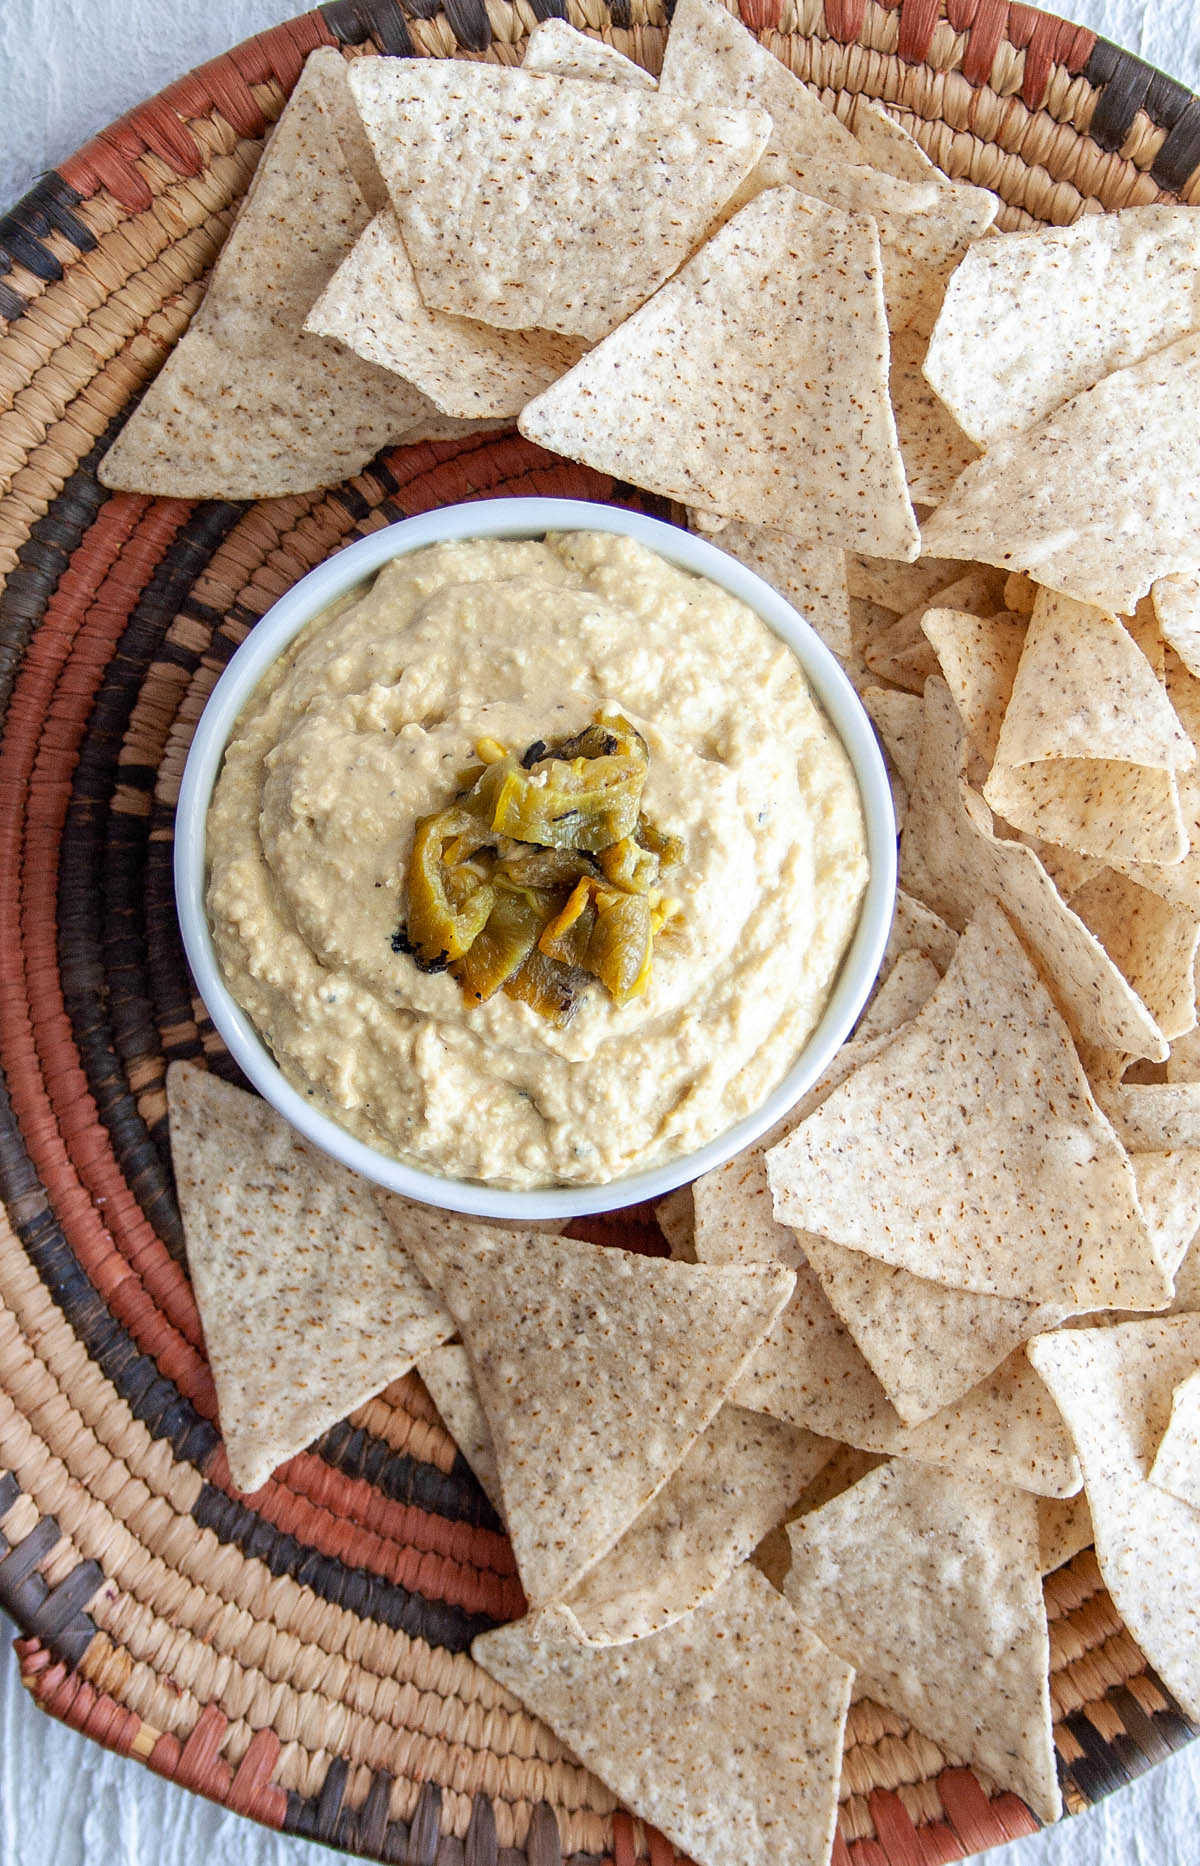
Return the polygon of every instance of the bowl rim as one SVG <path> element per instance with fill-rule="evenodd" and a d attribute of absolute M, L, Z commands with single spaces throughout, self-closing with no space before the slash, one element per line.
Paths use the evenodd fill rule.
<path fill-rule="evenodd" d="M 415 1201 L 470 1216 L 506 1220 L 580 1217 L 658 1199 L 732 1158 L 777 1124 L 818 1079 L 857 1021 L 882 961 L 895 906 L 897 851 L 891 788 L 876 733 L 846 673 L 801 613 L 757 574 L 704 538 L 625 507 L 547 496 L 473 500 L 399 520 L 342 548 L 306 574 L 267 610 L 231 658 L 207 700 L 187 754 L 175 814 L 173 865 L 176 906 L 183 946 L 197 990 L 219 1034 L 251 1083 L 308 1141 L 365 1178 Z M 597 530 L 634 538 L 677 567 L 710 579 L 747 604 L 795 653 L 822 709 L 850 758 L 863 807 L 870 871 L 855 933 L 843 957 L 827 1005 L 799 1055 L 757 1108 L 698 1148 L 657 1166 L 598 1184 L 515 1189 L 448 1177 L 401 1162 L 360 1140 L 313 1105 L 290 1083 L 220 975 L 205 907 L 205 826 L 209 801 L 234 723 L 269 666 L 307 622 L 338 597 L 364 583 L 387 562 L 430 544 L 470 538 L 540 538 L 547 532 Z"/>

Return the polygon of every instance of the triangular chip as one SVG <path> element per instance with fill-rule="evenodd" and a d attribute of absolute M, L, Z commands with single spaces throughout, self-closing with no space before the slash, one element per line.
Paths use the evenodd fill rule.
<path fill-rule="evenodd" d="M 725 1403 L 663 1487 L 567 1598 L 582 1638 L 592 1645 L 608 1645 L 650 1635 L 689 1613 L 720 1586 L 795 1503 L 833 1452 L 832 1443 L 804 1429 Z M 500 1509 L 502 1500 L 494 1451 L 465 1350 L 455 1345 L 437 1348 L 419 1361 L 419 1370 L 445 1422 L 490 1500 Z"/>
<path fill-rule="evenodd" d="M 216 1385 L 221 1428 L 233 1482 L 246 1493 L 259 1489 L 276 1467 L 412 1367 L 422 1352 L 453 1334 L 453 1321 L 383 1222 L 367 1182 L 312 1147 L 266 1102 L 189 1063 L 174 1063 L 167 1078 L 172 1155 L 191 1275 Z"/>
<path fill-rule="evenodd" d="M 398 1233 L 416 1263 L 443 1296 L 463 1338 L 494 1446 L 506 1520 L 525 1592 L 533 1606 L 563 1597 L 619 1536 L 669 1477 L 708 1422 L 791 1293 L 793 1275 L 781 1266 L 718 1269 L 643 1257 L 626 1251 L 528 1232 L 490 1231 L 430 1211 L 420 1226 L 408 1215 Z"/>
<path fill-rule="evenodd" d="M 695 1215 L 692 1186 L 686 1185 L 678 1188 L 654 1206 L 655 1218 L 670 1247 L 671 1255 L 678 1260 L 695 1261 L 694 1241 L 695 1229 Z"/>
<path fill-rule="evenodd" d="M 1129 614 L 1157 578 L 1200 566 L 1200 428 L 1191 415 L 1200 393 L 1200 336 L 1199 332 L 1179 340 L 1140 363 L 1113 373 L 1019 436 L 999 440 L 961 476 L 954 489 L 921 527 L 925 547 L 938 554 L 972 558 L 1031 573 L 1043 584 L 1118 615 Z"/>
<path fill-rule="evenodd" d="M 487 324 L 430 310 L 421 298 L 394 214 L 386 209 L 370 222 L 309 313 L 304 329 L 339 341 L 360 357 L 414 383 L 440 410 L 463 419 L 516 417 L 523 405 L 576 362 L 585 346 L 579 340 L 537 330 L 503 331 Z"/>
<path fill-rule="evenodd" d="M 945 498 L 961 472 L 978 456 L 978 448 L 960 429 L 948 409 L 931 390 L 922 372 L 927 340 L 914 328 L 893 331 L 890 376 L 890 387 L 909 493 L 914 503 L 935 504 Z"/>
<path fill-rule="evenodd" d="M 641 1818 L 655 1826 L 697 1866 L 820 1866 L 829 1858 L 837 1812 L 843 1730 L 850 1697 L 852 1670 L 799 1623 L 789 1606 L 762 1575 L 746 1564 L 694 1614 L 653 1637 L 599 1650 L 579 1644 L 569 1610 L 559 1607 L 476 1638 L 471 1656 L 536 1715 Z"/>
<path fill-rule="evenodd" d="M 771 123 L 761 110 L 709 108 L 651 91 L 454 60 L 371 59 L 352 64 L 349 79 L 397 215 L 422 297 L 433 308 L 511 329 L 536 328 L 594 339 L 605 335 L 657 289 L 701 241 L 765 146 Z"/>
<path fill-rule="evenodd" d="M 869 629 L 863 644 L 864 659 L 873 672 L 920 695 L 926 679 L 938 672 L 937 658 L 922 625 L 929 606 L 922 601 L 896 618 Z M 993 571 L 979 564 L 955 577 L 953 581 L 936 592 L 933 600 L 939 608 L 951 608 L 977 615 L 993 614 L 1001 598 L 1002 579 Z"/>
<path fill-rule="evenodd" d="M 851 643 L 844 553 L 836 546 L 808 541 L 784 531 L 732 521 L 722 527 L 715 540 L 717 546 L 760 575 L 798 609 L 833 653 L 845 658 L 850 652 Z"/>
<path fill-rule="evenodd" d="M 1033 1498 L 970 1475 L 939 1472 L 898 1460 L 877 1469 L 820 1510 L 788 1525 L 794 1559 L 784 1589 L 802 1622 L 813 1627 L 862 1674 L 868 1692 L 959 1758 L 980 1765 L 1003 1787 L 1019 1794 L 1042 1820 L 1053 1820 L 1061 1813 L 1049 1693 L 1049 1639 L 1039 1571 L 1037 1520 Z"/>
<path fill-rule="evenodd" d="M 264 498 L 338 482 L 359 471 L 383 445 L 399 440 L 431 411 L 421 391 L 302 327 L 310 307 L 371 217 L 371 207 L 353 176 L 369 166 L 369 153 L 350 165 L 340 138 L 354 127 L 351 113 L 344 109 L 347 67 L 338 52 L 323 48 L 312 54 L 264 153 L 196 316 L 100 465 L 101 481 L 112 487 L 186 498 Z"/>
<path fill-rule="evenodd" d="M 522 69 L 527 72 L 631 86 L 647 90 L 655 90 L 658 82 L 650 73 L 607 42 L 590 36 L 561 18 L 539 19 L 526 41 Z"/>
<path fill-rule="evenodd" d="M 993 761 L 1021 655 L 1025 633 L 1024 621 L 1007 613 L 978 616 L 962 610 L 938 606 L 927 609 L 922 618 L 922 628 L 933 648 L 973 746 L 990 766 Z"/>
<path fill-rule="evenodd" d="M 1123 875 L 1106 868 L 1070 895 L 1070 908 L 1084 920 L 1137 993 L 1165 1035 L 1172 1040 L 1193 1029 L 1196 1025 L 1194 967 L 1200 935 L 1200 920 L 1194 911 L 1179 907 Z"/>
<path fill-rule="evenodd" d="M 1081 1493 L 1071 1498 L 1038 1498 L 1036 1502 L 1038 1525 L 1039 1567 L 1045 1577 L 1094 1544 L 1094 1531 L 1085 1493 Z"/>
<path fill-rule="evenodd" d="M 1084 1330 L 1065 1330 L 1037 1338 L 1027 1351 L 1053 1394 L 1076 1442 L 1095 1531 L 1096 1554 L 1102 1578 L 1122 1619 L 1147 1658 L 1189 1717 L 1200 1718 L 1200 1512 L 1151 1481 L 1149 1472 L 1169 1421 L 1175 1387 L 1200 1365 L 1200 1315 L 1190 1314 Z"/>
<path fill-rule="evenodd" d="M 1150 1473 L 1151 1482 L 1188 1504 L 1194 1510 L 1200 1512 L 1200 1366 L 1175 1387 L 1172 1399 L 1170 1420 L 1159 1443 Z"/>
<path fill-rule="evenodd" d="M 949 283 L 926 363 L 927 379 L 981 447 L 1030 427 L 1084 389 L 1200 326 L 1200 219 L 1191 208 L 1153 205 L 1083 216 L 1070 226 L 1004 233 L 972 246 Z"/>
<path fill-rule="evenodd" d="M 1163 637 L 1175 651 L 1192 675 L 1200 675 L 1200 572 L 1175 573 L 1157 581 L 1151 586 L 1151 596 Z"/>
<path fill-rule="evenodd" d="M 925 953 L 911 951 L 899 954 L 877 985 L 855 1029 L 855 1037 L 862 1042 L 893 1030 L 916 1014 L 928 1000 L 940 979 L 940 971 Z"/>
<path fill-rule="evenodd" d="M 1200 914 L 1200 755 L 1195 763 L 1174 773 L 1187 850 L 1182 860 L 1170 864 L 1116 863 L 1130 878 L 1177 906 Z M 1200 751 L 1200 679 L 1190 673 L 1175 653 L 1168 655 L 1165 673 L 1167 694 L 1176 717 L 1194 746 Z"/>
<path fill-rule="evenodd" d="M 1043 588 L 1035 601 L 984 795 L 991 808 L 1019 829 L 1108 861 L 1175 862 L 1187 847 L 1173 774 L 1195 763 L 1195 749 L 1176 716 L 1161 682 L 1124 625 L 1111 614 Z"/>
<path fill-rule="evenodd" d="M 875 726 L 891 764 L 908 794 L 915 778 L 922 734 L 923 706 L 919 695 L 896 689 L 868 686 L 861 689 L 860 696 Z"/>
<path fill-rule="evenodd" d="M 964 782 L 965 732 L 952 698 L 942 681 L 927 684 L 920 756 L 901 845 L 902 885 L 960 928 L 982 898 L 995 897 L 1012 916 L 1074 1034 L 1083 1041 L 1155 1060 L 1165 1060 L 1169 1045 L 1150 1014 L 1094 935 L 1062 898 L 1035 849 L 997 835 L 987 803 Z"/>
<path fill-rule="evenodd" d="M 812 541 L 903 557 L 915 556 L 919 545 L 887 390 L 888 344 L 879 280 L 878 239 L 870 223 L 842 215 L 786 188 L 769 190 L 740 211 L 655 297 L 524 411 L 519 426 L 529 439 L 666 496 L 754 524 L 790 529 L 801 513 L 812 522 Z"/>
<path fill-rule="evenodd" d="M 1003 913 L 990 903 L 981 908 L 961 938 L 947 975 L 922 1012 L 895 1036 L 882 1056 L 864 1064 L 766 1158 L 776 1218 L 950 1286 L 1037 1303 L 1070 1303 L 1074 1308 L 1153 1307 L 1169 1299 L 1169 1285 L 1142 1221 L 1128 1157 L 1092 1096 L 1068 1032 Z"/>

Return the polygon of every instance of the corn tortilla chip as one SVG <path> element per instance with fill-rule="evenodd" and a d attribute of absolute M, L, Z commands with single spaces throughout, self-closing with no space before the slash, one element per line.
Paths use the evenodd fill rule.
<path fill-rule="evenodd" d="M 803 1623 L 816 1628 L 857 1670 L 871 1696 L 907 1719 L 954 1755 L 984 1768 L 1000 1785 L 1020 1795 L 1041 1819 L 1054 1820 L 1061 1812 L 1049 1692 L 1049 1639 L 1038 1564 L 1037 1518 L 1033 1498 L 976 1477 L 943 1473 L 897 1460 L 869 1474 L 840 1497 L 788 1527 L 794 1557 L 784 1591 Z"/>
<path fill-rule="evenodd" d="M 1141 1210 L 1155 1241 L 1157 1252 L 1169 1275 L 1174 1277 L 1196 1232 L 1200 1210 L 1200 1150 L 1193 1148 L 1130 1152 Z"/>
<path fill-rule="evenodd" d="M 919 545 L 886 389 L 887 337 L 879 288 L 877 237 L 868 223 L 850 219 L 786 189 L 774 189 L 744 207 L 654 298 L 525 410 L 518 425 L 528 438 L 653 491 L 757 525 L 792 526 L 799 511 L 813 518 L 812 541 L 913 557 Z M 857 438 L 853 451 L 843 445 L 849 424 Z"/>
<path fill-rule="evenodd" d="M 892 1039 L 885 1053 L 854 1072 L 766 1158 L 776 1218 L 955 1288 L 1081 1308 L 1157 1306 L 1169 1299 L 1169 1284 L 1141 1216 L 1128 1157 L 1092 1096 L 1070 1036 L 1004 914 L 990 902 L 979 910 L 960 940 L 947 975 L 924 1009 Z"/>
<path fill-rule="evenodd" d="M 412 1367 L 422 1352 L 453 1333 L 453 1320 L 382 1221 L 367 1183 L 308 1144 L 267 1103 L 190 1063 L 173 1063 L 166 1075 L 172 1154 L 192 1281 L 216 1385 L 221 1428 L 234 1484 L 245 1493 L 258 1490 L 274 1469 Z"/>
<path fill-rule="evenodd" d="M 459 1343 L 448 1343 L 419 1356 L 417 1369 L 445 1425 L 498 1516 L 503 1516 L 503 1496 L 491 1435 L 479 1400 L 466 1351 Z"/>
<path fill-rule="evenodd" d="M 1150 1472 L 1150 1481 L 1200 1512 L 1200 1365 L 1197 1370 L 1180 1381 L 1172 1395 L 1170 1419 L 1158 1446 Z"/>
<path fill-rule="evenodd" d="M 1151 587 L 1151 597 L 1162 634 L 1192 675 L 1200 675 L 1200 571 L 1175 574 L 1158 580 Z"/>
<path fill-rule="evenodd" d="M 641 1257 L 624 1251 L 525 1231 L 491 1231 L 430 1211 L 420 1227 L 409 1217 L 398 1234 L 414 1260 L 442 1294 L 462 1336 L 494 1447 L 506 1521 L 526 1595 L 534 1606 L 562 1597 L 613 1544 L 672 1473 L 708 1422 L 790 1294 L 793 1277 L 780 1265 L 717 1269 Z M 379 1194 L 383 1210 L 390 1211 L 389 1195 Z"/>
<path fill-rule="evenodd" d="M 918 694 L 923 692 L 925 680 L 938 672 L 938 660 L 922 625 L 928 606 L 922 602 L 881 628 L 871 629 L 863 648 L 864 658 L 873 672 Z M 1000 599 L 1002 580 L 995 572 L 977 565 L 937 592 L 934 599 L 938 608 L 954 608 L 978 615 L 993 613 Z"/>
<path fill-rule="evenodd" d="M 1163 1152 L 1200 1147 L 1200 1082 L 1152 1084 L 1097 1084 L 1097 1096 L 1122 1142 L 1132 1152 Z"/>
<path fill-rule="evenodd" d="M 923 706 L 920 696 L 896 689 L 868 686 L 860 689 L 860 696 L 876 727 L 889 761 L 905 790 L 906 803 L 915 779 L 922 732 Z"/>
<path fill-rule="evenodd" d="M 900 954 L 878 984 L 855 1029 L 855 1038 L 865 1041 L 892 1030 L 915 1015 L 928 999 L 940 980 L 939 970 L 925 953 L 911 951 Z"/>
<path fill-rule="evenodd" d="M 923 553 L 916 561 L 903 563 L 888 559 L 871 557 L 857 552 L 847 552 L 846 557 L 847 591 L 851 597 L 875 603 L 897 615 L 929 607 L 936 594 L 963 575 L 961 563 L 949 558 L 934 558 Z"/>
<path fill-rule="evenodd" d="M 771 123 L 762 111 L 707 108 L 651 91 L 452 60 L 360 59 L 350 67 L 350 82 L 393 203 L 421 295 L 429 307 L 511 329 L 536 328 L 595 340 L 610 331 L 661 285 L 700 242 L 764 148 Z"/>
<path fill-rule="evenodd" d="M 1020 829 L 1108 861 L 1175 862 L 1183 856 L 1186 846 L 1174 774 L 1195 763 L 1195 749 L 1175 714 L 1164 687 L 1128 631 L 1116 617 L 1043 588 L 1035 601 L 984 796 L 992 809 Z"/>
<path fill-rule="evenodd" d="M 1093 1545 L 1094 1532 L 1086 1496 L 1082 1491 L 1077 1496 L 1066 1498 L 1037 1498 L 1038 1564 L 1043 1576 L 1050 1574 Z"/>
<path fill-rule="evenodd" d="M 1174 905 L 1122 875 L 1106 869 L 1071 894 L 1070 906 L 1090 928 L 1141 999 L 1166 1037 L 1172 1040 L 1196 1027 L 1194 968 L 1200 936 L 1200 921 L 1195 912 Z"/>
<path fill-rule="evenodd" d="M 1010 699 L 1024 640 L 1025 626 L 1021 620 L 1006 613 L 983 616 L 939 606 L 925 610 L 921 626 L 933 648 L 973 746 L 990 767 L 995 757 L 1006 707 Z"/>
<path fill-rule="evenodd" d="M 339 53 L 323 48 L 312 54 L 264 153 L 196 316 L 101 463 L 100 480 L 109 487 L 187 498 L 265 498 L 336 483 L 359 471 L 382 446 L 405 437 L 431 410 L 421 391 L 302 327 L 310 307 L 371 217 L 371 209 L 345 160 L 340 132 L 347 133 L 346 67 Z M 369 152 L 364 150 L 353 171 L 370 170 Z"/>
<path fill-rule="evenodd" d="M 952 960 L 958 936 L 939 915 L 902 889 L 898 889 L 892 925 L 883 961 L 884 970 L 904 951 L 922 952 L 931 959 L 940 974 L 945 972 Z"/>
<path fill-rule="evenodd" d="M 851 643 L 844 552 L 835 545 L 811 543 L 784 531 L 732 521 L 723 526 L 716 540 L 720 548 L 761 576 L 799 610 L 830 650 L 842 658 L 850 653 Z"/>
<path fill-rule="evenodd" d="M 929 387 L 922 372 L 927 340 L 912 327 L 892 332 L 890 387 L 910 498 L 915 502 L 937 504 L 947 496 L 960 473 L 978 456 L 979 450 L 958 426 L 950 412 Z"/>
<path fill-rule="evenodd" d="M 341 342 L 360 357 L 413 383 L 443 412 L 464 419 L 516 417 L 525 403 L 573 365 L 585 348 L 579 340 L 535 330 L 502 331 L 483 323 L 429 310 L 422 301 L 394 214 L 387 209 L 372 219 L 307 316 L 305 329 Z"/>
<path fill-rule="evenodd" d="M 797 1621 L 787 1603 L 755 1569 L 746 1564 L 692 1615 L 652 1638 L 600 1649 L 578 1643 L 569 1610 L 559 1607 L 480 1636 L 471 1646 L 474 1659 L 536 1715 L 633 1810 L 700 1866 L 822 1866 L 829 1856 L 836 1820 L 843 1734 L 853 1672 Z"/>
<path fill-rule="evenodd" d="M 1200 913 L 1200 759 L 1185 769 L 1175 771 L 1180 812 L 1188 848 L 1182 860 L 1166 865 L 1122 861 L 1114 864 L 1135 881 L 1179 907 Z M 1176 716 L 1195 748 L 1200 746 L 1200 683 L 1173 652 L 1167 659 L 1165 677 L 1168 698 Z"/>
<path fill-rule="evenodd" d="M 694 1261 L 695 1213 L 692 1186 L 686 1185 L 678 1188 L 654 1206 L 655 1218 L 670 1247 L 672 1256 L 681 1261 Z"/>
<path fill-rule="evenodd" d="M 1129 1632 L 1189 1717 L 1200 1718 L 1200 1513 L 1150 1480 L 1149 1473 L 1169 1420 L 1174 1389 L 1200 1365 L 1200 1315 L 1178 1315 L 1085 1330 L 1066 1330 L 1036 1338 L 1027 1352 L 1047 1383 L 1076 1441 L 1094 1527 L 1096 1554 L 1102 1578 Z"/>
<path fill-rule="evenodd" d="M 1163 1061 L 1168 1053 L 1167 1042 L 1146 1008 L 1090 930 L 1062 899 L 1038 854 L 1021 842 L 998 837 L 986 804 L 964 781 L 965 734 L 954 703 L 944 683 L 933 680 L 926 687 L 924 727 L 918 769 L 901 843 L 901 884 L 959 929 L 982 898 L 995 898 L 1012 916 L 1069 1026 L 1081 1041 Z"/>
<path fill-rule="evenodd" d="M 924 546 L 937 554 L 974 558 L 1029 573 L 1043 584 L 1117 615 L 1128 614 L 1157 578 L 1200 567 L 1200 430 L 1190 416 L 1200 390 L 1200 335 L 1183 338 L 1133 366 L 1116 371 L 1019 436 L 1001 439 L 963 473 L 953 490 L 923 525 Z"/>
<path fill-rule="evenodd" d="M 526 42 L 522 70 L 529 72 L 624 85 L 649 90 L 657 89 L 657 81 L 650 73 L 604 40 L 591 37 L 559 18 L 546 18 L 535 25 Z"/>
<path fill-rule="evenodd" d="M 1191 208 L 1153 205 L 1082 217 L 1072 225 L 1001 234 L 971 247 L 949 284 L 926 364 L 927 379 L 981 447 L 1032 426 L 1079 392 L 1200 327 L 1200 221 Z"/>

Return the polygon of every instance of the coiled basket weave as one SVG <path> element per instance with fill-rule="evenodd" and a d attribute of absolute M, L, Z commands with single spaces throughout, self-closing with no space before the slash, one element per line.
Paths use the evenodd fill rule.
<path fill-rule="evenodd" d="M 657 70 L 667 27 L 661 0 L 334 0 L 193 72 L 100 134 L 0 220 L 0 1186 L 9 1216 L 0 1218 L 0 1604 L 20 1623 L 20 1673 L 37 1702 L 55 1716 L 179 1783 L 265 1822 L 365 1856 L 423 1866 L 558 1866 L 563 1859 L 673 1866 L 671 1845 L 624 1813 L 538 1722 L 513 1711 L 468 1656 L 473 1633 L 523 1607 L 508 1544 L 417 1379 L 409 1376 L 283 1469 L 248 1508 L 231 1490 L 173 1194 L 162 1090 L 167 1060 L 188 1056 L 230 1070 L 181 958 L 171 890 L 172 805 L 191 731 L 222 664 L 269 604 L 314 563 L 365 530 L 445 502 L 530 492 L 635 501 L 637 494 L 509 436 L 392 450 L 336 490 L 256 504 L 190 503 L 104 493 L 96 460 L 187 323 L 270 128 L 311 49 L 518 61 L 534 21 L 560 13 Z M 998 191 L 1004 227 L 1071 220 L 1086 207 L 1200 198 L 1200 99 L 1088 31 L 1001 0 L 742 0 L 744 22 L 839 111 L 859 93 L 889 101 L 945 170 Z M 1069 1807 L 1079 1809 L 1194 1735 L 1118 1620 L 1089 1551 L 1047 1580 L 1057 1735 Z M 857 1701 L 847 1735 L 836 1866 L 934 1866 L 1032 1830 L 1036 1821 L 1012 1795 L 998 1796 L 868 1699 Z M 588 1235 L 662 1249 L 646 1212 L 591 1226 Z"/>

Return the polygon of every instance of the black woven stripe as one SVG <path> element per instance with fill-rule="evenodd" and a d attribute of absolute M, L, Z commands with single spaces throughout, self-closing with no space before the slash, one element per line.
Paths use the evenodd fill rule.
<path fill-rule="evenodd" d="M 1160 187 L 1181 195 L 1200 166 L 1200 100 L 1193 96 L 1173 124 L 1152 166 L 1151 176 Z"/>
<path fill-rule="evenodd" d="M 332 1604 L 455 1653 L 468 1650 L 473 1638 L 497 1623 L 488 1615 L 468 1613 L 456 1606 L 424 1596 L 302 1544 L 296 1536 L 282 1532 L 246 1506 L 205 1483 L 191 1513 L 198 1525 L 212 1531 L 222 1543 L 238 1547 L 248 1558 L 261 1560 L 273 1576 L 287 1575 Z"/>
<path fill-rule="evenodd" d="M 342 44 L 361 45 L 371 38 L 384 54 L 412 56 L 413 47 L 403 12 L 397 0 L 329 0 L 317 9 L 332 33 Z"/>
<path fill-rule="evenodd" d="M 147 979 L 144 876 L 149 818 L 109 811 L 115 787 L 129 782 L 129 769 L 118 764 L 134 703 L 179 605 L 243 507 L 208 503 L 187 518 L 137 602 L 105 672 L 78 756 L 63 832 L 58 893 L 58 954 L 65 1006 L 84 1072 L 125 1180 L 172 1256 L 183 1262 L 183 1238 L 168 1155 L 148 1132 L 129 1086 L 129 1065 L 158 1048 Z"/>
<path fill-rule="evenodd" d="M 5 1472 L 0 1477 L 0 1516 L 5 1515 L 17 1501 L 21 1493 L 18 1481 L 11 1472 Z M 6 1551 L 9 1545 L 0 1531 L 0 1550 Z"/>
<path fill-rule="evenodd" d="M 327 1462 L 347 1477 L 365 1480 L 382 1495 L 395 1502 L 450 1520 L 501 1532 L 500 1523 L 464 1459 L 457 1457 L 450 1473 L 442 1472 L 437 1466 L 398 1451 L 365 1430 L 344 1420 L 327 1431 L 313 1446 Z"/>
<path fill-rule="evenodd" d="M 442 0 L 442 11 L 459 45 L 464 49 L 477 52 L 485 51 L 492 42 L 490 23 L 483 0 Z"/>
<path fill-rule="evenodd" d="M 567 19 L 568 15 L 565 0 L 532 0 L 532 9 L 535 19 L 540 22 L 550 19 Z"/>
<path fill-rule="evenodd" d="M 1100 147 L 1108 152 L 1116 151 L 1124 141 L 1139 109 L 1145 104 L 1151 84 L 1157 75 L 1155 68 L 1105 40 L 1098 39 L 1082 75 L 1100 91 L 1088 132 Z"/>
<path fill-rule="evenodd" d="M 184 522 L 136 605 L 110 661 L 94 703 L 73 775 L 60 852 L 57 919 L 59 968 L 65 1006 L 82 1067 L 124 1178 L 151 1224 L 177 1260 L 183 1261 L 183 1242 L 168 1158 L 161 1156 L 128 1087 L 127 1065 L 157 1048 L 144 965 L 145 943 L 142 884 L 149 818 L 109 812 L 113 789 L 125 776 L 118 763 L 132 709 L 150 665 L 182 599 L 242 509 L 231 505 L 204 505 Z"/>
<path fill-rule="evenodd" d="M 96 482 L 95 467 L 114 433 L 111 427 L 65 483 L 50 511 L 34 524 L 0 596 L 0 716 L 6 713 L 16 675 L 29 643 L 66 568 L 108 495 Z"/>
<path fill-rule="evenodd" d="M 139 1419 L 155 1438 L 167 1438 L 177 1458 L 202 1466 L 215 1449 L 219 1438 L 214 1427 L 201 1417 L 173 1383 L 161 1375 L 153 1359 L 141 1353 L 133 1339 L 111 1313 L 77 1261 L 50 1211 L 45 1210 L 18 1228 L 18 1235 L 39 1278 L 92 1359 Z"/>

